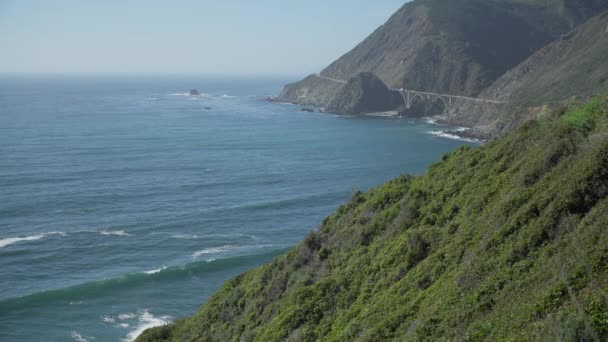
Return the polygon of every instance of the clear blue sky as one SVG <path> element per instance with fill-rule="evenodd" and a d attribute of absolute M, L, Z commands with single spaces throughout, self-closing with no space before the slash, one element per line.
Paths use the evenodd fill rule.
<path fill-rule="evenodd" d="M 300 74 L 316 72 L 349 50 L 387 20 L 407 0 L 310 0 L 304 1 L 282 0 L 175 0 L 102 0 L 98 1 L 74 0 L 0 0 L 0 72 L 186 72 L 246 74 Z"/>

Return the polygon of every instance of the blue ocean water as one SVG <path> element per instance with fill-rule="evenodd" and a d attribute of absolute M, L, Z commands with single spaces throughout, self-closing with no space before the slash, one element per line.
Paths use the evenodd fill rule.
<path fill-rule="evenodd" d="M 292 79 L 145 75 L 4 75 L 0 76 L 0 341 L 130 341 L 146 328 L 192 314 L 226 279 L 266 262 L 297 243 L 326 216 L 346 201 L 353 188 L 368 189 L 402 173 L 421 173 L 442 155 L 464 143 L 431 135 L 427 132 L 440 129 L 427 122 L 401 119 L 341 117 L 300 111 L 298 106 L 265 102 L 262 98 L 279 93 L 281 86 Z M 188 96 L 188 88 L 200 88 L 202 96 Z"/>

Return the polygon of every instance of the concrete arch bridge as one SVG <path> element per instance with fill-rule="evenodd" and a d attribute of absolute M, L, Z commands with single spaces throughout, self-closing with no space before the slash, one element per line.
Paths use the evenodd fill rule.
<path fill-rule="evenodd" d="M 428 108 L 433 105 L 438 103 L 442 103 L 444 112 L 464 101 L 470 101 L 483 103 L 501 104 L 505 102 L 491 100 L 454 95 L 418 91 L 401 88 L 391 90 L 399 92 L 403 99 L 407 110 L 417 103 L 423 103 Z"/>

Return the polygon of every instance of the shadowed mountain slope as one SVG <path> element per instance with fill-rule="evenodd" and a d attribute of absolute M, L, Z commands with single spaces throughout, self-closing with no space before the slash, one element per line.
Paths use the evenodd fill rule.
<path fill-rule="evenodd" d="M 391 88 L 403 88 L 459 95 L 476 96 L 507 71 L 517 65 L 537 50 L 604 9 L 608 9 L 608 1 L 596 0 L 416 0 L 406 4 L 385 23 L 353 49 L 321 71 L 322 76 L 345 81 L 361 72 L 372 72 Z M 304 80 L 287 86 L 277 99 L 282 101 L 326 107 L 334 100 L 343 84 L 314 76 L 310 76 Z"/>

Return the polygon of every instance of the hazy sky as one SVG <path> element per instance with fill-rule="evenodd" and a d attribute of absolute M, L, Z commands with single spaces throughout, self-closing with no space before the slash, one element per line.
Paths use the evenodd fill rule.
<path fill-rule="evenodd" d="M 349 50 L 389 18 L 407 0 L 310 0 L 304 1 L 282 0 L 171 0 L 102 0 L 98 1 L 76 0 L 0 0 L 0 72 L 187 72 L 253 74 L 268 73 L 279 74 L 316 72 Z"/>

